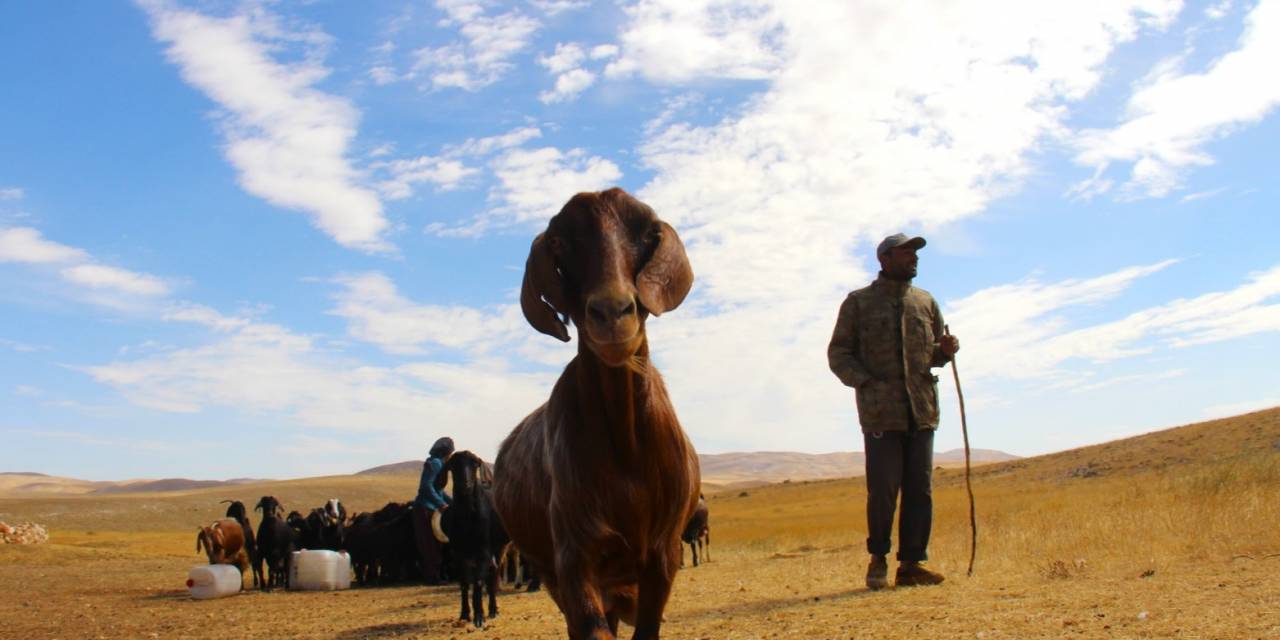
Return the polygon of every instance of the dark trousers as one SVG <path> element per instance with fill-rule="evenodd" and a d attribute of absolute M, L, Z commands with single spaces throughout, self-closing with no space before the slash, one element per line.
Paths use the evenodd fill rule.
<path fill-rule="evenodd" d="M 900 562 L 918 562 L 926 560 L 932 517 L 931 479 L 934 431 L 913 429 L 905 432 L 865 433 L 868 537 L 867 542 L 868 553 L 887 556 L 891 549 L 891 536 L 896 505 L 901 494 L 901 511 L 899 515 L 899 542 L 897 558 Z"/>
<path fill-rule="evenodd" d="M 419 553 L 424 579 L 429 584 L 438 584 L 441 580 L 442 550 L 442 544 L 436 539 L 431 526 L 431 518 L 434 511 L 415 504 L 413 508 L 413 518 L 415 541 Z"/>

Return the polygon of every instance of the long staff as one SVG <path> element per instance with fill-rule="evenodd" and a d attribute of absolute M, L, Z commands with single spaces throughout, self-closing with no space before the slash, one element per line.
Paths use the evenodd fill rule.
<path fill-rule="evenodd" d="M 971 577 L 973 573 L 973 566 L 976 553 L 976 513 L 974 497 L 971 484 L 970 457 L 970 449 L 967 431 L 967 421 L 964 400 L 954 354 L 953 353 L 951 363 L 959 402 L 965 458 L 965 479 L 969 502 L 969 516 L 971 528 L 971 548 L 967 576 Z M 944 324 L 944 334 L 950 336 L 949 326 Z"/>

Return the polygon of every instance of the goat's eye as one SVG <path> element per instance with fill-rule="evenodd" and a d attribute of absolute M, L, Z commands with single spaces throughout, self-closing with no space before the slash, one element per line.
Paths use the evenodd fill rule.
<path fill-rule="evenodd" d="M 563 250 L 563 243 L 561 239 L 557 236 L 552 236 L 550 239 L 550 246 L 552 253 L 558 256 L 562 254 Z"/>

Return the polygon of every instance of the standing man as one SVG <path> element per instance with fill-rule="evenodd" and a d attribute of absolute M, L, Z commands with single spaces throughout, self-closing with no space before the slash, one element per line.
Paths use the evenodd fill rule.
<path fill-rule="evenodd" d="M 448 507 L 451 497 L 443 491 L 447 480 L 442 473 L 445 464 L 454 452 L 454 443 L 450 437 L 441 437 L 433 444 L 424 463 L 417 494 L 413 503 L 413 519 L 415 534 L 415 540 L 419 553 L 425 580 L 428 585 L 441 585 L 442 546 L 440 541 L 436 539 L 432 529 L 432 519 L 435 515 Z"/>
<path fill-rule="evenodd" d="M 899 233 L 885 238 L 876 249 L 881 271 L 871 286 L 851 292 L 841 306 L 828 351 L 829 367 L 844 384 L 855 388 L 859 419 L 864 437 L 866 465 L 868 538 L 866 547 L 871 555 L 866 577 L 867 588 L 875 590 L 888 586 L 886 557 L 890 550 L 893 520 L 900 493 L 897 586 L 932 585 L 942 583 L 945 577 L 924 567 L 932 517 L 931 480 L 934 431 L 939 421 L 937 381 L 930 368 L 944 366 L 960 348 L 955 336 L 945 335 L 942 314 L 931 294 L 910 284 L 917 273 L 917 252 L 927 241 Z"/>

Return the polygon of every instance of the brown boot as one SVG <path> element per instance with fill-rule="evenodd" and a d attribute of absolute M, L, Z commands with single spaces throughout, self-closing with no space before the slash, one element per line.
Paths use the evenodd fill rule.
<path fill-rule="evenodd" d="M 888 587 L 887 573 L 888 569 L 888 565 L 885 556 L 873 555 L 867 569 L 866 580 L 866 585 L 869 590 L 879 590 Z"/>
<path fill-rule="evenodd" d="M 944 581 L 945 577 L 939 573 L 928 570 L 919 563 L 915 562 L 901 563 L 896 572 L 895 586 L 899 587 L 937 585 Z"/>

